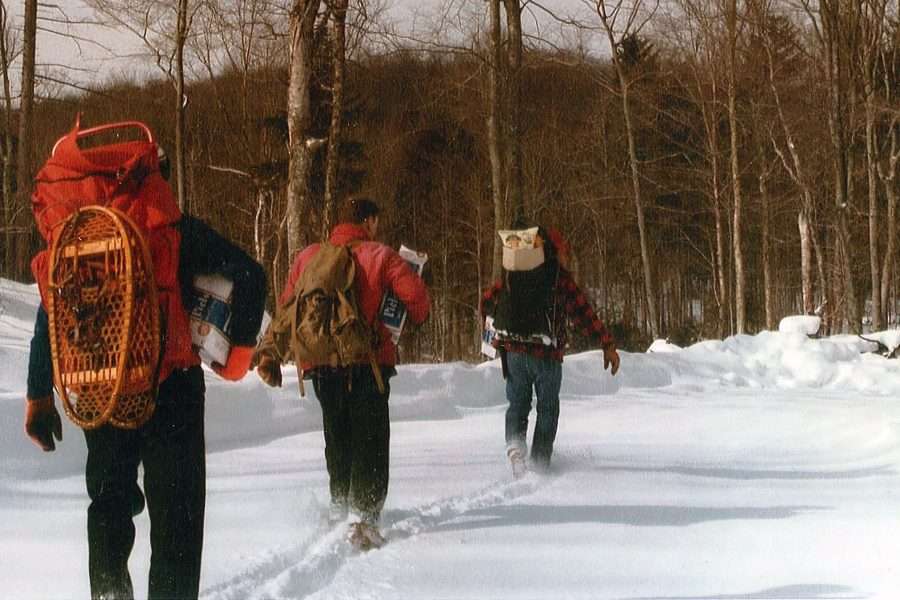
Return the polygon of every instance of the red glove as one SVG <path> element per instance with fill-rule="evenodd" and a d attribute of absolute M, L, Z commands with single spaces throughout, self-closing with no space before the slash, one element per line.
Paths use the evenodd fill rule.
<path fill-rule="evenodd" d="M 611 342 L 603 348 L 603 360 L 604 370 L 610 368 L 610 373 L 614 376 L 618 371 L 620 363 L 620 359 L 616 349 L 615 344 Z"/>
<path fill-rule="evenodd" d="M 60 415 L 55 407 L 53 396 L 51 395 L 43 398 L 26 400 L 24 432 L 37 445 L 46 452 L 55 451 L 54 436 L 57 441 L 62 441 L 62 431 Z"/>
<path fill-rule="evenodd" d="M 223 366 L 218 363 L 213 363 L 210 367 L 221 377 L 230 381 L 237 381 L 243 378 L 250 368 L 254 354 L 256 348 L 241 346 L 235 346 L 231 348 L 226 364 Z"/>

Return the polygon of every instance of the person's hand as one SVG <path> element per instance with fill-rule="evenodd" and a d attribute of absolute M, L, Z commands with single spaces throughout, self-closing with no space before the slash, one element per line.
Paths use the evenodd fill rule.
<path fill-rule="evenodd" d="M 608 343 L 603 349 L 603 370 L 610 369 L 610 373 L 614 376 L 618 372 L 620 364 L 620 359 L 614 343 Z"/>
<path fill-rule="evenodd" d="M 267 354 L 262 354 L 259 359 L 259 363 L 256 368 L 257 374 L 264 383 L 271 387 L 281 387 L 282 381 L 281 365 L 279 360 Z"/>
<path fill-rule="evenodd" d="M 55 450 L 54 437 L 58 441 L 62 441 L 62 429 L 60 416 L 54 405 L 54 399 L 52 395 L 36 399 L 26 399 L 24 431 L 29 438 L 45 452 L 51 452 Z"/>
<path fill-rule="evenodd" d="M 230 381 L 237 381 L 243 378 L 250 368 L 255 350 L 253 347 L 239 346 L 235 346 L 231 348 L 226 364 L 224 366 L 218 363 L 213 363 L 210 367 L 221 377 Z"/>

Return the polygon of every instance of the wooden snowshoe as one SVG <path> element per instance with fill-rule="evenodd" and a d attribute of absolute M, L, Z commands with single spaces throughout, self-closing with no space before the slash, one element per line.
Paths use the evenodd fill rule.
<path fill-rule="evenodd" d="M 150 252 L 144 237 L 133 222 L 119 210 L 99 206 L 89 206 L 76 211 L 64 222 L 50 249 L 48 311 L 54 382 L 68 417 L 83 429 L 92 429 L 107 423 L 119 428 L 134 429 L 146 422 L 153 412 L 160 355 L 160 312 Z"/>
<path fill-rule="evenodd" d="M 347 536 L 348 541 L 353 548 L 361 552 L 366 552 L 373 549 L 380 548 L 387 542 L 376 526 L 365 522 L 355 522 L 350 525 Z"/>

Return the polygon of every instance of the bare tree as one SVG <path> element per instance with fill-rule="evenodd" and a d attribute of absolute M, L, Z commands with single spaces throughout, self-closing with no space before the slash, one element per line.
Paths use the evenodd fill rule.
<path fill-rule="evenodd" d="M 722 20 L 713 0 L 679 0 L 677 4 L 683 14 L 670 25 L 671 34 L 684 55 L 679 58 L 686 63 L 692 78 L 684 82 L 686 91 L 702 117 L 704 148 L 708 171 L 705 175 L 715 228 L 712 267 L 714 297 L 717 305 L 718 319 L 716 331 L 718 337 L 724 336 L 729 327 L 729 283 L 726 262 L 728 255 L 728 228 L 725 219 L 726 208 L 723 193 L 723 156 L 720 137 L 720 124 L 723 118 L 722 81 L 725 77 L 722 72 L 721 49 L 723 35 L 718 31 Z"/>
<path fill-rule="evenodd" d="M 522 82 L 523 70 L 522 9 L 521 0 L 503 0 L 507 24 L 507 80 L 506 91 L 508 95 L 506 109 L 507 133 L 505 139 L 505 149 L 507 153 L 507 188 L 508 216 L 514 220 L 524 217 L 525 209 L 523 190 L 522 149 Z"/>
<path fill-rule="evenodd" d="M 100 16 L 113 26 L 130 32 L 139 38 L 153 57 L 157 66 L 173 84 L 175 100 L 173 110 L 175 117 L 175 187 L 179 206 L 185 210 L 187 202 L 185 154 L 187 96 L 185 92 L 185 47 L 188 43 L 193 17 L 201 3 L 193 5 L 187 0 L 85 0 Z"/>
<path fill-rule="evenodd" d="M 887 198 L 886 219 L 886 240 L 880 290 L 882 309 L 890 308 L 886 311 L 889 319 L 895 314 L 896 306 L 890 306 L 889 299 L 896 259 L 897 243 L 897 210 L 898 200 L 897 177 L 900 160 L 900 110 L 897 110 L 898 64 L 900 60 L 900 19 L 898 19 L 898 9 L 895 3 L 891 20 L 891 27 L 886 29 L 882 46 L 878 56 L 882 78 L 881 87 L 886 108 L 894 107 L 893 113 L 887 116 L 884 157 L 876 163 L 877 171 Z"/>
<path fill-rule="evenodd" d="M 495 227 L 500 228 L 506 224 L 506 191 L 504 179 L 503 157 L 505 153 L 503 149 L 502 108 L 503 56 L 502 25 L 500 11 L 500 0 L 488 0 L 490 19 L 490 58 L 488 72 L 488 101 L 487 134 L 488 150 L 491 168 L 491 189 L 494 212 Z M 492 281 L 501 277 L 502 244 L 498 236 L 493 236 Z"/>
<path fill-rule="evenodd" d="M 726 8 L 728 72 L 727 84 L 728 114 L 730 137 L 730 158 L 733 204 L 732 238 L 735 276 L 735 301 L 736 333 L 744 333 L 746 326 L 746 308 L 744 263 L 742 241 L 743 222 L 742 224 L 743 198 L 741 183 L 741 168 L 739 154 L 739 123 L 736 104 L 737 90 L 737 51 L 739 34 L 738 27 L 737 0 L 729 0 Z"/>
<path fill-rule="evenodd" d="M 2 141 L 2 180 L 4 253 L 3 260 L 3 270 L 7 273 L 13 273 L 12 259 L 15 255 L 13 245 L 13 223 L 17 220 L 14 213 L 16 206 L 13 182 L 14 169 L 13 158 L 14 149 L 13 120 L 13 100 L 10 79 L 10 69 L 19 52 L 19 41 L 14 28 L 10 24 L 6 3 L 0 0 L 0 74 L 3 86 L 3 107 L 4 111 Z"/>
<path fill-rule="evenodd" d="M 317 16 L 321 5 L 321 0 L 294 0 L 290 13 L 290 51 L 287 108 L 289 139 L 289 164 L 287 194 L 287 244 L 289 256 L 293 256 L 303 245 L 302 222 L 309 205 L 309 175 L 313 154 L 325 141 L 310 137 L 311 117 L 311 99 L 310 95 L 313 70 L 314 36 Z"/>
<path fill-rule="evenodd" d="M 632 102 L 630 94 L 630 87 L 633 83 L 628 77 L 620 54 L 624 41 L 634 38 L 640 31 L 646 20 L 641 21 L 644 7 L 643 0 L 637 0 L 629 6 L 622 0 L 611 2 L 597 0 L 596 7 L 601 23 L 611 49 L 611 59 L 618 86 L 617 90 L 620 95 L 626 131 L 633 198 L 636 213 L 640 244 L 643 276 L 647 307 L 647 318 L 652 336 L 656 338 L 659 334 L 659 322 L 656 304 L 656 293 L 651 261 L 644 205 L 641 189 L 641 169 L 637 153 L 635 128 L 632 118 Z M 649 14 L 653 14 L 659 2 L 653 2 Z"/>
<path fill-rule="evenodd" d="M 859 332 L 861 323 L 850 257 L 851 235 L 849 223 L 850 201 L 849 187 L 851 178 L 850 138 L 852 71 L 849 58 L 853 43 L 849 38 L 855 36 L 857 27 L 853 4 L 836 0 L 800 0 L 801 7 L 807 16 L 818 44 L 819 63 L 828 93 L 827 117 L 831 143 L 836 244 L 835 253 L 835 270 L 840 276 L 839 282 L 843 296 L 844 318 L 852 331 Z"/>
<path fill-rule="evenodd" d="M 328 140 L 324 198 L 321 233 L 323 239 L 327 237 L 335 220 L 337 176 L 340 163 L 340 147 L 343 121 L 344 95 L 344 82 L 346 67 L 346 24 L 348 5 L 348 0 L 325 0 L 329 3 L 332 59 L 332 77 L 331 88 L 332 94 L 331 115 Z"/>
<path fill-rule="evenodd" d="M 876 146 L 877 106 L 878 60 L 882 43 L 888 0 L 865 0 L 859 5 L 861 37 L 859 48 L 859 62 L 861 73 L 865 110 L 865 132 L 869 243 L 872 313 L 872 327 L 876 330 L 882 329 L 883 309 L 881 289 L 881 264 L 879 244 L 880 213 L 878 195 L 878 168 L 879 158 Z"/>
<path fill-rule="evenodd" d="M 17 203 L 16 222 L 21 233 L 17 238 L 16 248 L 17 266 L 15 273 L 18 278 L 23 279 L 27 276 L 28 256 L 30 255 L 29 236 L 26 232 L 30 231 L 28 212 L 23 209 L 29 205 L 32 188 L 33 165 L 34 125 L 35 58 L 36 50 L 37 14 L 37 0 L 25 0 L 25 8 L 23 24 L 23 39 L 21 93 L 19 112 L 19 126 L 17 168 Z"/>

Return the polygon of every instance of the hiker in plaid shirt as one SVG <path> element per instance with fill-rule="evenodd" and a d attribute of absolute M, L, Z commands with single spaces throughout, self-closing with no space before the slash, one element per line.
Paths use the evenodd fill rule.
<path fill-rule="evenodd" d="M 598 317 L 568 269 L 570 254 L 569 245 L 557 230 L 539 228 L 534 245 L 544 250 L 544 263 L 529 271 L 504 271 L 503 279 L 484 292 L 481 305 L 482 318 L 489 316 L 494 317 L 498 335 L 493 342 L 500 352 L 509 406 L 506 413 L 505 428 L 507 451 L 515 476 L 521 476 L 525 471 L 526 437 L 533 392 L 536 396 L 537 419 L 531 449 L 531 463 L 537 470 L 548 470 L 558 426 L 562 364 L 569 328 L 583 335 L 603 350 L 603 365 L 615 376 L 619 367 L 619 358 L 613 337 Z"/>

